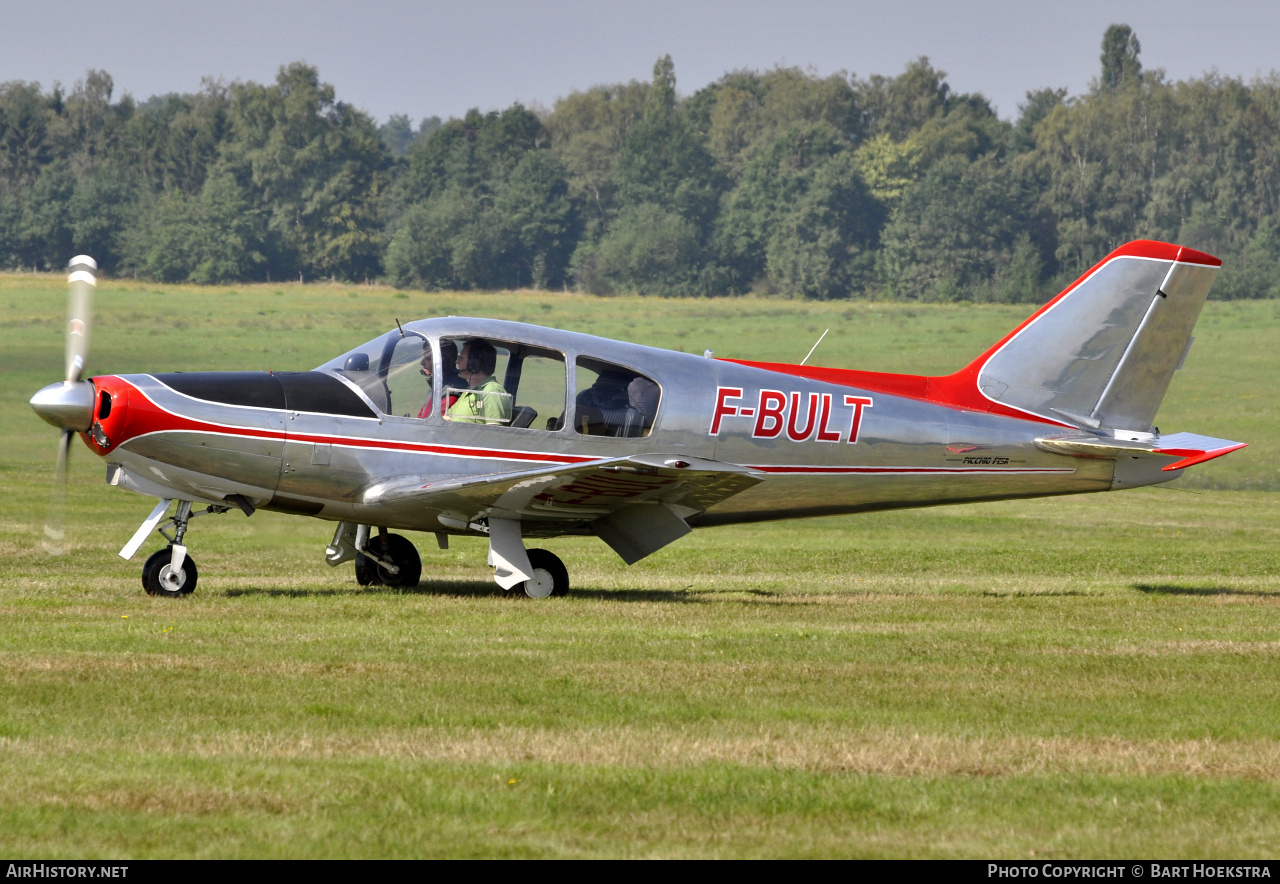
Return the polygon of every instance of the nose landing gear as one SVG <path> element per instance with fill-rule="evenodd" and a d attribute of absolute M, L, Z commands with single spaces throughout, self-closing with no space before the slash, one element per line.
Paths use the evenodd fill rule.
<path fill-rule="evenodd" d="M 230 506 L 212 504 L 202 511 L 193 513 L 191 501 L 180 500 L 172 517 L 161 525 L 161 521 L 172 500 L 163 498 L 119 554 L 127 560 L 131 558 L 154 529 L 170 541 L 167 547 L 152 554 L 144 564 L 141 575 L 143 588 L 149 595 L 171 598 L 176 598 L 190 594 L 196 589 L 198 572 L 195 562 L 187 555 L 187 548 L 183 543 L 190 519 L 204 515 L 226 513 Z M 242 498 L 232 494 L 227 500 L 251 516 L 255 509 Z M 173 529 L 172 537 L 168 532 L 169 527 Z"/>

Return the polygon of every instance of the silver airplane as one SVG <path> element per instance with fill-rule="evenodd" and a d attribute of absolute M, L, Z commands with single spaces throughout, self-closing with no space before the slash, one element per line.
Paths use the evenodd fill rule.
<path fill-rule="evenodd" d="M 393 530 L 431 532 L 445 549 L 451 535 L 485 535 L 497 585 L 538 598 L 566 593 L 570 580 L 561 559 L 544 549 L 526 549 L 525 540 L 595 534 L 630 565 L 699 527 L 907 507 L 1116 490 L 1171 481 L 1187 468 L 1243 447 L 1242 443 L 1185 433 L 1163 434 L 1152 424 L 1162 399 L 1191 346 L 1193 328 L 1221 261 L 1206 254 L 1165 242 L 1139 241 L 1122 246 L 958 373 L 931 377 L 710 358 L 502 320 L 448 317 L 408 322 L 310 371 L 161 373 L 83 378 L 96 265 L 83 255 L 72 262 L 66 379 L 37 392 L 30 404 L 44 420 L 61 430 L 57 478 L 64 484 L 67 447 L 75 433 L 105 462 L 107 483 L 160 501 L 119 554 L 129 560 L 157 529 L 170 542 L 145 561 L 141 581 L 149 594 L 176 598 L 195 590 L 198 574 L 185 542 L 190 520 L 198 515 L 264 509 L 337 523 L 324 557 L 331 567 L 353 559 L 360 585 L 416 586 L 422 565 L 413 543 Z M 61 540 L 58 528 L 45 526 L 51 542 Z"/>

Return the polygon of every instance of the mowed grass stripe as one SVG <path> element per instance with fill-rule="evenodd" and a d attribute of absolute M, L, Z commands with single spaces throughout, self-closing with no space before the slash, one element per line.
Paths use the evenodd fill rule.
<path fill-rule="evenodd" d="M 1083 856 L 1132 856 L 1136 843 L 1168 858 L 1235 858 L 1257 851 L 1256 837 L 1275 838 L 1280 797 L 1273 784 L 1243 779 L 1199 780 L 1178 775 L 1095 776 L 1058 773 L 990 778 L 965 776 L 905 777 L 800 771 L 718 764 L 669 769 L 552 765 L 520 761 L 500 765 L 346 760 L 200 759 L 123 752 L 64 766 L 65 777 L 83 786 L 69 791 L 62 780 L 32 781 L 30 789 L 0 797 L 0 819 L 10 853 L 58 858 L 90 855 L 106 859 L 144 856 L 325 858 L 386 857 L 849 857 L 990 858 L 994 853 L 1037 859 Z M 1001 836 L 1000 848 L 990 846 L 993 831 Z"/>
<path fill-rule="evenodd" d="M 229 732 L 210 737 L 196 735 L 175 757 L 242 763 L 248 759 L 396 759 L 416 763 L 502 764 L 510 762 L 656 769 L 690 768 L 716 763 L 747 767 L 902 777 L 1004 777 L 1046 774 L 1089 774 L 1101 776 L 1179 775 L 1208 778 L 1232 777 L 1273 783 L 1280 779 L 1280 746 L 1274 742 L 1203 739 L 1134 741 L 1117 738 L 970 738 L 880 730 L 847 729 L 815 724 L 788 723 L 750 730 L 731 726 L 670 728 L 603 727 L 568 730 L 499 725 L 493 728 L 396 728 L 361 736 L 289 736 L 251 732 Z M 67 737 L 32 740 L 0 738 L 0 749 L 13 758 L 40 761 L 84 754 L 150 753 L 153 749 L 153 738 L 108 739 Z"/>

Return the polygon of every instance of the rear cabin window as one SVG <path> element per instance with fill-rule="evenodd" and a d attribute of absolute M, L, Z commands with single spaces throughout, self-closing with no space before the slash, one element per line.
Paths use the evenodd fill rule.
<path fill-rule="evenodd" d="M 579 357 L 576 362 L 576 390 L 573 428 L 582 435 L 625 437 L 649 436 L 657 412 L 661 393 L 658 383 L 631 369 L 589 357 Z"/>
<path fill-rule="evenodd" d="M 564 357 L 559 352 L 527 344 L 478 338 L 459 338 L 441 340 L 441 408 L 446 421 L 538 430 L 558 430 L 563 417 L 566 399 L 566 369 Z"/>

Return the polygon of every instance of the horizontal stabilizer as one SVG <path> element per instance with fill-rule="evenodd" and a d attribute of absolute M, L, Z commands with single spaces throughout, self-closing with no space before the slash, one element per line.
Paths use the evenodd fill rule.
<path fill-rule="evenodd" d="M 1079 457 L 1104 458 L 1155 456 L 1171 457 L 1177 460 L 1164 466 L 1161 471 L 1180 470 L 1221 456 L 1246 447 L 1246 443 L 1189 433 L 1179 433 L 1162 436 L 1126 439 L 1086 434 L 1038 437 L 1035 442 L 1042 450 Z"/>

